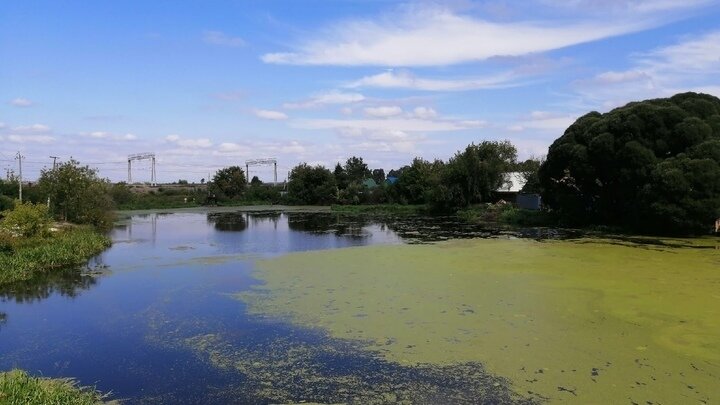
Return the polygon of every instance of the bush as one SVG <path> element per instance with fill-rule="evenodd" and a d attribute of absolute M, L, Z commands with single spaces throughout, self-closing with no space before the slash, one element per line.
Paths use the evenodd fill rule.
<path fill-rule="evenodd" d="M 51 221 L 47 205 L 28 203 L 17 203 L 14 209 L 3 212 L 3 219 L 0 223 L 3 229 L 12 233 L 27 237 L 44 236 L 48 234 Z"/>
<path fill-rule="evenodd" d="M 114 205 L 110 192 L 110 182 L 97 176 L 97 171 L 86 166 L 80 166 L 79 162 L 71 160 L 58 165 L 56 169 L 47 169 L 42 171 L 38 184 L 45 194 L 50 200 L 51 210 L 54 216 L 62 220 L 80 224 L 89 224 L 101 228 L 108 228 L 112 225 Z"/>
<path fill-rule="evenodd" d="M 0 212 L 10 210 L 14 208 L 15 204 L 15 200 L 9 197 L 4 195 L 0 195 Z"/>

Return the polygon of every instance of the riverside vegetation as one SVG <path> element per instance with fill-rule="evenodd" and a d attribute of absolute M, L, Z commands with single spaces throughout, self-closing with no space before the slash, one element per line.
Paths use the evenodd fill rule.
<path fill-rule="evenodd" d="M 391 206 L 383 211 L 407 212 L 399 206 L 419 207 L 427 213 L 454 214 L 471 221 L 490 221 L 514 225 L 590 227 L 634 233 L 683 235 L 706 234 L 720 215 L 720 98 L 705 94 L 684 93 L 668 98 L 634 102 L 606 113 L 591 112 L 578 119 L 550 146 L 547 158 L 532 158 L 518 162 L 516 147 L 510 141 L 484 141 L 469 145 L 446 161 L 416 158 L 409 164 L 387 172 L 380 168 L 371 170 L 361 157 L 352 157 L 330 169 L 319 165 L 300 164 L 293 168 L 284 189 L 263 183 L 256 177 L 247 185 L 244 171 L 237 165 L 220 170 L 207 185 L 195 186 L 180 191 L 169 188 L 134 195 L 125 184 L 113 186 L 113 195 L 119 207 L 129 209 L 209 205 L 289 204 L 294 205 L 335 205 L 334 209 L 343 212 L 376 212 L 375 208 L 343 208 L 355 206 Z M 495 192 L 505 184 L 507 172 L 520 172 L 526 183 L 521 192 L 542 194 L 545 210 L 539 213 L 505 207 L 490 207 L 501 197 Z"/>
<path fill-rule="evenodd" d="M 0 214 L 0 287 L 12 290 L 16 284 L 22 290 L 21 284 L 50 273 L 80 266 L 110 246 L 110 239 L 101 232 L 113 224 L 112 201 L 108 192 L 109 181 L 98 178 L 95 171 L 72 160 L 53 170 L 44 170 L 34 191 L 34 197 L 41 201 L 48 200 L 48 204 L 14 201 L 5 195 L 1 200 L 4 209 Z M 68 404 L 87 404 L 100 402 L 104 398 L 93 390 L 78 387 L 68 379 L 54 379 L 35 378 L 18 369 L 0 374 L 0 402 L 12 404 L 39 403 Z M 7 192 L 8 188 L 5 183 L 0 189 Z"/>
<path fill-rule="evenodd" d="M 13 370 L 0 373 L 0 403 L 11 405 L 34 404 L 58 404 L 91 405 L 101 403 L 106 399 L 104 395 L 88 387 L 80 387 L 72 379 L 54 379 L 33 377 L 21 370 Z"/>

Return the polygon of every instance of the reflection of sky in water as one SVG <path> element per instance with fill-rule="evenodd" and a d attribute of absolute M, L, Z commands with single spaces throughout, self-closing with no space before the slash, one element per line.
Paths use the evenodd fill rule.
<path fill-rule="evenodd" d="M 402 243 L 402 239 L 385 224 L 332 214 L 259 213 L 224 213 L 213 215 L 202 213 L 180 213 L 171 215 L 139 215 L 112 231 L 114 246 L 97 258 L 96 263 L 108 267 L 88 283 L 88 276 L 40 281 L 38 285 L 25 287 L 23 301 L 10 289 L 3 292 L 0 311 L 6 318 L 0 325 L 0 369 L 23 368 L 34 374 L 75 377 L 83 384 L 97 385 L 98 389 L 115 392 L 116 397 L 155 397 L 158 401 L 175 402 L 180 399 L 203 402 L 212 386 L 220 387 L 241 384 L 242 377 L 217 370 L 182 346 L 183 339 L 205 333 L 221 333 L 238 339 L 239 344 L 264 337 L 288 334 L 311 341 L 316 338 L 312 333 L 287 329 L 290 327 L 258 320 L 245 316 L 243 304 L 224 295 L 246 289 L 257 282 L 251 276 L 253 259 L 290 252 L 378 244 Z"/>

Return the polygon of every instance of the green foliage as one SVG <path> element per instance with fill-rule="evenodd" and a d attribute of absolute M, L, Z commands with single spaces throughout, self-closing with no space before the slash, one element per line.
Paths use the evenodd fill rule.
<path fill-rule="evenodd" d="M 108 180 L 99 178 L 95 169 L 91 169 L 87 166 L 81 166 L 75 159 L 59 164 L 56 169 L 44 169 L 37 184 L 44 195 L 50 199 L 50 211 L 56 218 L 79 224 L 88 224 L 105 229 L 110 227 L 114 219 L 113 213 L 114 205 L 110 192 L 110 184 Z"/>
<path fill-rule="evenodd" d="M 439 180 L 439 175 L 443 168 L 444 164 L 438 160 L 431 162 L 419 158 L 415 158 L 410 166 L 406 166 L 399 170 L 399 177 L 397 182 L 394 186 L 396 193 L 393 197 L 400 202 L 410 204 L 423 204 L 427 201 L 430 190 Z"/>
<path fill-rule="evenodd" d="M 243 169 L 238 166 L 231 166 L 222 169 L 217 172 L 213 178 L 209 191 L 212 193 L 216 194 L 217 198 L 221 200 L 233 199 L 241 196 L 246 187 L 246 177 Z"/>
<path fill-rule="evenodd" d="M 532 158 L 532 157 L 524 161 L 517 163 L 516 167 L 513 171 L 519 171 L 525 183 L 521 191 L 524 193 L 541 193 L 541 187 L 539 175 L 539 170 L 545 158 Z"/>
<path fill-rule="evenodd" d="M 13 177 L 9 180 L 4 180 L 0 179 L 0 195 L 6 196 L 13 200 L 18 198 L 19 187 L 18 180 Z"/>
<path fill-rule="evenodd" d="M 372 179 L 379 185 L 380 185 L 384 183 L 386 178 L 385 174 L 384 169 L 380 168 L 381 169 L 373 169 L 372 172 Z"/>
<path fill-rule="evenodd" d="M 47 206 L 42 204 L 34 204 L 29 202 L 23 203 L 18 202 L 12 210 L 2 212 L 3 219 L 0 223 L 0 227 L 7 232 L 25 237 L 46 236 L 49 231 L 51 220 Z"/>
<path fill-rule="evenodd" d="M 288 186 L 288 198 L 291 203 L 296 204 L 311 204 L 326 205 L 334 203 L 336 200 L 337 189 L 334 174 L 327 169 L 321 166 L 310 166 L 304 163 L 302 163 L 291 170 Z"/>
<path fill-rule="evenodd" d="M 253 186 L 260 186 L 263 184 L 261 180 L 260 180 L 258 176 L 253 176 L 253 177 L 250 182 L 250 185 Z"/>
<path fill-rule="evenodd" d="M 0 212 L 13 209 L 15 206 L 15 200 L 12 198 L 4 195 L 0 195 Z"/>
<path fill-rule="evenodd" d="M 245 192 L 243 199 L 246 202 L 266 204 L 277 204 L 281 199 L 281 197 L 279 189 L 271 184 L 267 185 L 262 183 L 258 184 L 251 184 L 251 185 Z"/>
<path fill-rule="evenodd" d="M 371 173 L 369 169 L 367 164 L 365 164 L 362 158 L 353 156 L 347 160 L 344 167 L 349 183 L 355 182 L 357 183 L 361 183 L 367 178 L 371 177 Z"/>
<path fill-rule="evenodd" d="M 598 224 L 625 227 L 636 231 L 658 233 L 677 233 L 700 232 L 707 230 L 720 215 L 720 99 L 705 94 L 685 93 L 665 99 L 648 100 L 629 104 L 605 114 L 592 112 L 578 119 L 550 147 L 546 162 L 542 164 L 539 173 L 545 203 L 558 212 L 563 221 L 574 224 Z"/>
<path fill-rule="evenodd" d="M 127 205 L 131 203 L 135 200 L 135 193 L 133 193 L 128 185 L 124 181 L 119 183 L 113 184 L 110 188 L 110 194 L 112 199 L 117 207 L 121 207 Z"/>
<path fill-rule="evenodd" d="M 33 404 L 76 405 L 92 405 L 102 403 L 106 397 L 93 388 L 81 387 L 72 379 L 54 379 L 29 376 L 25 371 L 16 369 L 0 373 L 0 403 L 10 405 Z"/>
<path fill-rule="evenodd" d="M 505 178 L 504 174 L 512 170 L 516 163 L 517 149 L 508 141 L 484 141 L 477 145 L 471 144 L 464 151 L 456 153 L 443 168 L 439 179 L 434 188 L 429 202 L 437 209 L 444 210 L 456 207 L 464 207 L 474 203 L 485 202 L 491 199 L 492 193 L 503 185 Z"/>
<path fill-rule="evenodd" d="M 343 166 L 339 163 L 337 163 L 334 170 L 333 174 L 336 182 L 337 187 L 342 190 L 348 186 L 349 182 L 349 178 Z"/>
<path fill-rule="evenodd" d="M 76 266 L 86 263 L 89 258 L 101 252 L 110 246 L 110 239 L 88 228 L 77 227 L 62 231 L 46 237 L 20 238 L 11 238 L 6 235 L 0 238 L 0 284 L 28 280 L 40 273 L 44 273 L 55 269 Z"/>
<path fill-rule="evenodd" d="M 343 204 L 351 204 L 355 205 L 363 203 L 367 201 L 368 188 L 364 185 L 360 183 L 356 182 L 352 182 L 343 189 L 340 189 L 338 193 L 338 203 Z"/>

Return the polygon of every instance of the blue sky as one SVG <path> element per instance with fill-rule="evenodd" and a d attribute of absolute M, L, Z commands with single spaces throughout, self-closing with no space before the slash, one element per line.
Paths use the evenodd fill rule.
<path fill-rule="evenodd" d="M 521 158 L 541 155 L 575 118 L 591 110 L 604 112 L 633 100 L 668 96 L 681 91 L 698 91 L 720 96 L 720 2 L 701 0 L 572 0 L 403 2 L 338 0 L 190 1 L 22 1 L 0 2 L 0 167 L 4 170 L 18 167 L 13 158 L 18 150 L 26 157 L 25 177 L 32 179 L 58 155 L 62 161 L 71 157 L 98 167 L 102 175 L 118 181 L 125 177 L 127 154 L 150 151 L 158 155 L 158 176 L 161 181 L 205 179 L 217 169 L 253 158 L 278 157 L 281 178 L 299 161 L 330 166 L 353 155 L 363 156 L 372 168 L 394 169 L 416 157 L 446 159 L 472 141 L 510 139 L 518 148 Z M 268 167 L 255 170 L 265 181 L 273 178 Z M 150 180 L 146 172 L 136 172 L 135 180 Z"/>

